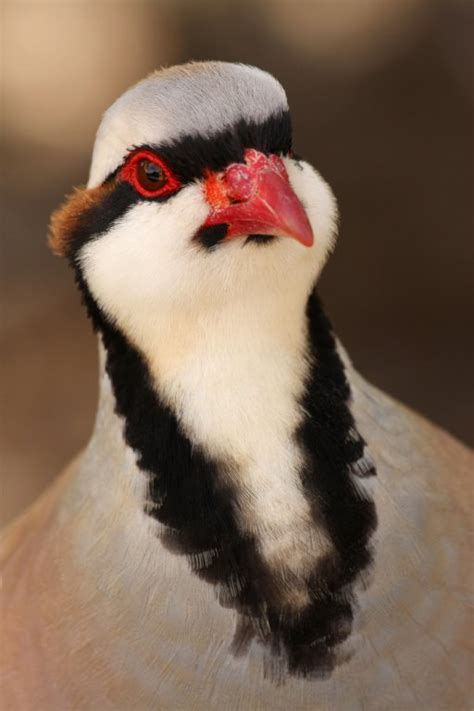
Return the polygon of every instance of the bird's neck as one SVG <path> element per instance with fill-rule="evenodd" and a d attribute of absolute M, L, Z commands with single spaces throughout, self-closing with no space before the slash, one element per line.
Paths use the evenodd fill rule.
<path fill-rule="evenodd" d="M 300 303 L 287 304 L 285 309 L 248 303 L 229 314 L 224 307 L 215 310 L 213 317 L 191 322 L 159 323 L 153 333 L 137 330 L 134 344 L 96 312 L 96 324 L 105 347 L 103 390 L 95 433 L 83 466 L 92 478 L 82 489 L 93 492 L 95 510 L 108 511 L 115 526 L 119 525 L 123 548 L 114 544 L 115 564 L 130 556 L 130 570 L 138 553 L 160 560 L 160 571 L 186 565 L 186 581 L 198 581 L 215 598 L 214 607 L 237 613 L 237 632 L 232 643 L 239 652 L 255 638 L 274 651 L 283 670 L 298 674 L 337 664 L 336 646 L 349 635 L 353 613 L 351 587 L 371 560 L 369 537 L 376 523 L 373 502 L 364 494 L 362 477 L 373 473 L 364 462 L 364 444 L 357 432 L 348 404 L 350 391 L 331 331 L 315 293 Z M 106 490 L 96 495 L 101 480 Z"/>

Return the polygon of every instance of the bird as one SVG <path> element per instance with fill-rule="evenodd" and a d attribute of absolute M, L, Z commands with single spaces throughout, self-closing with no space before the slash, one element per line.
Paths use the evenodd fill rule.
<path fill-rule="evenodd" d="M 457 710 L 472 708 L 471 556 L 472 452 L 456 439 L 368 383 L 357 371 L 334 331 L 317 292 L 320 273 L 335 244 L 339 209 L 330 187 L 308 161 L 293 151 L 290 111 L 284 87 L 268 72 L 245 64 L 212 61 L 188 63 L 156 71 L 124 93 L 104 114 L 96 138 L 87 186 L 76 189 L 51 218 L 49 245 L 69 264 L 100 345 L 99 403 L 92 438 L 40 498 L 2 533 L 2 708 L 17 710 L 215 710 L 248 711 L 285 709 L 346 711 Z"/>

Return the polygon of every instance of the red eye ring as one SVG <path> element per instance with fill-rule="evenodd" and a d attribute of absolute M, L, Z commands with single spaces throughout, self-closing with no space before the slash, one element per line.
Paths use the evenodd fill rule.
<path fill-rule="evenodd" d="M 180 182 L 164 162 L 152 151 L 145 149 L 140 149 L 131 155 L 126 162 L 119 173 L 119 177 L 130 184 L 142 196 L 151 198 L 164 197 L 172 194 L 178 190 L 181 186 Z"/>

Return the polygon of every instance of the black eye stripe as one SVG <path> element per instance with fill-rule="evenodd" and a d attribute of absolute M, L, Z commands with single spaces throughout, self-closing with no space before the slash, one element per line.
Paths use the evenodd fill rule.
<path fill-rule="evenodd" d="M 157 152 L 167 161 L 174 172 L 182 182 L 189 182 L 202 176 L 205 170 L 220 170 L 231 163 L 243 161 L 244 151 L 250 147 L 265 153 L 288 154 L 291 149 L 291 122 L 289 112 L 283 112 L 272 116 L 262 123 L 250 123 L 243 120 L 234 126 L 210 137 L 194 136 L 186 136 L 179 140 L 156 148 Z"/>
<path fill-rule="evenodd" d="M 243 119 L 233 126 L 211 136 L 187 135 L 173 141 L 157 145 L 135 145 L 130 148 L 131 151 L 148 150 L 157 154 L 169 167 L 183 184 L 201 178 L 205 170 L 220 170 L 231 163 L 242 161 L 245 149 L 252 148 L 267 153 L 287 155 L 291 152 L 292 139 L 291 120 L 288 110 L 271 116 L 263 122 L 249 122 Z M 106 179 L 114 177 L 120 169 L 120 167 Z"/>

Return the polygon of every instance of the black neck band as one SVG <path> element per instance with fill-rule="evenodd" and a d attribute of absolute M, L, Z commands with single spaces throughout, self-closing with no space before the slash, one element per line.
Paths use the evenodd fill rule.
<path fill-rule="evenodd" d="M 107 355 L 106 368 L 112 384 L 118 414 L 124 418 L 124 438 L 136 454 L 138 466 L 149 475 L 154 508 L 150 513 L 164 525 L 163 542 L 173 553 L 187 556 L 192 572 L 217 587 L 221 604 L 236 609 L 240 614 L 240 623 L 234 647 L 241 650 L 254 636 L 267 646 L 282 674 L 319 676 L 329 673 L 338 662 L 338 645 L 350 634 L 355 599 L 352 585 L 371 561 L 370 536 L 376 525 L 375 506 L 357 484 L 356 477 L 376 474 L 363 460 L 364 443 L 357 431 L 349 408 L 350 390 L 330 326 L 316 294 L 312 294 L 308 302 L 309 347 L 313 363 L 302 404 L 307 416 L 294 436 L 302 449 L 305 463 L 301 476 L 304 491 L 318 526 L 322 524 L 332 544 L 332 552 L 318 561 L 307 580 L 311 594 L 310 604 L 296 615 L 282 612 L 275 580 L 261 556 L 255 539 L 240 530 L 234 506 L 235 496 L 230 477 L 222 477 L 222 470 L 233 463 L 211 459 L 198 444 L 190 441 L 182 430 L 174 413 L 159 399 L 144 358 L 104 316 L 89 293 L 80 272 L 75 270 L 93 325 L 101 334 Z"/>

